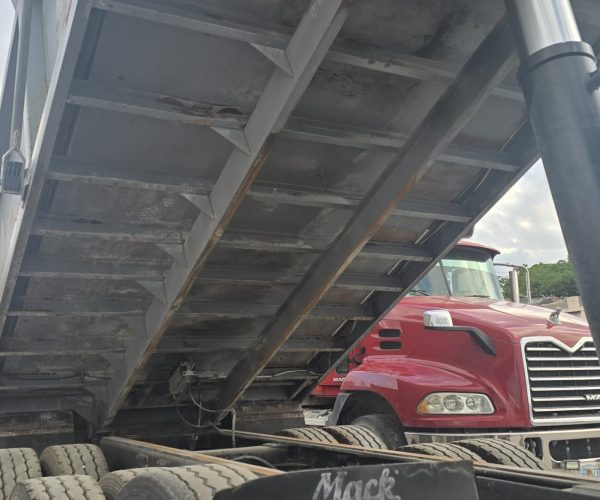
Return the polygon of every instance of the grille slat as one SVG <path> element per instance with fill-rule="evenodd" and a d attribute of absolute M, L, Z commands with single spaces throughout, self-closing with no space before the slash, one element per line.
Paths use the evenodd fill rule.
<path fill-rule="evenodd" d="M 530 361 L 537 361 L 541 362 L 546 361 L 566 362 L 579 361 L 599 361 L 599 358 L 594 356 L 570 357 L 529 357 L 528 355 L 527 360 Z"/>
<path fill-rule="evenodd" d="M 563 396 L 561 397 L 534 397 L 533 396 L 532 401 L 537 402 L 544 402 L 565 401 L 584 401 L 586 400 L 584 396 Z"/>
<path fill-rule="evenodd" d="M 600 361 L 591 339 L 582 343 L 578 349 L 570 350 L 549 338 L 533 338 L 523 345 L 524 357 L 529 386 L 532 422 L 540 421 L 547 422 L 564 421 L 575 418 L 596 419 L 600 420 Z"/>
<path fill-rule="evenodd" d="M 539 387 L 531 388 L 531 392 L 536 392 L 543 391 L 547 392 L 558 391 L 576 391 L 595 390 L 600 391 L 600 386 L 575 386 L 571 387 Z"/>
<path fill-rule="evenodd" d="M 580 412 L 593 410 L 598 411 L 600 410 L 600 406 L 580 406 L 558 407 L 554 407 L 542 408 L 535 411 L 542 412 L 569 412 L 576 411 Z"/>
<path fill-rule="evenodd" d="M 600 380 L 600 376 L 576 376 L 578 377 L 572 376 L 573 377 L 565 376 L 557 376 L 553 377 L 529 377 L 530 381 L 542 382 L 553 381 L 568 381 L 572 380 L 574 381 L 595 380 Z"/>
<path fill-rule="evenodd" d="M 537 372 L 560 371 L 558 372 L 569 371 L 600 371 L 600 366 L 537 366 L 533 367 L 529 366 L 528 369 L 530 371 Z"/>

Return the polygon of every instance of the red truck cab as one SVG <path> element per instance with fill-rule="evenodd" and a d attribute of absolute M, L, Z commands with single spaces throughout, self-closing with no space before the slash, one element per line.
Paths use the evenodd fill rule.
<path fill-rule="evenodd" d="M 329 424 L 374 423 L 381 433 L 382 427 L 393 427 L 399 443 L 447 442 L 476 437 L 492 437 L 511 440 L 531 450 L 550 467 L 597 471 L 595 464 L 600 454 L 600 367 L 587 322 L 565 313 L 551 318 L 552 310 L 504 300 L 494 269 L 493 259 L 499 252 L 486 246 L 464 241 L 433 268 L 397 306 L 367 335 L 342 366 L 338 366 L 314 392 L 314 397 L 337 397 Z"/>

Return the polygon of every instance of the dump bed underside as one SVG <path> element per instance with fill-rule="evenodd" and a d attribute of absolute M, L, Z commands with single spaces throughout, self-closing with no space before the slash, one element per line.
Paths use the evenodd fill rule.
<path fill-rule="evenodd" d="M 358 0 L 346 3 L 335 0 L 204 0 L 200 1 L 76 0 L 48 2 L 38 10 L 44 30 L 41 43 L 57 51 L 56 63 L 46 61 L 48 97 L 43 117 L 28 88 L 29 112 L 42 116 L 36 140 L 31 139 L 33 173 L 25 205 L 4 194 L 0 238 L 4 254 L 0 349 L 0 412 L 95 407 L 87 414 L 108 422 L 121 408 L 173 407 L 167 379 L 182 361 L 192 362 L 201 376 L 201 399 L 221 409 L 239 400 L 300 401 L 329 368 L 487 211 L 536 159 L 537 151 L 515 75 L 516 62 L 503 21 L 504 2 L 473 0 Z M 593 44 L 600 35 L 600 6 L 590 1 L 573 2 L 584 38 Z M 11 99 L 5 90 L 0 121 Z M 1 125 L 3 145 L 7 139 L 5 119 Z"/>

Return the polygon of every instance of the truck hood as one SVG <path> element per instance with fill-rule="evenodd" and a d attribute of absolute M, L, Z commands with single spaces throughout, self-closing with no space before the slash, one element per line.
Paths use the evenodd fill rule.
<path fill-rule="evenodd" d="M 446 309 L 450 311 L 455 326 L 475 326 L 496 339 L 515 343 L 519 343 L 522 338 L 533 336 L 552 336 L 570 347 L 577 343 L 581 338 L 592 336 L 587 322 L 575 316 L 565 313 L 560 314 L 561 325 L 552 325 L 548 320 L 552 310 L 540 307 L 517 303 L 480 298 L 429 297 L 407 297 L 400 302 L 399 307 L 406 306 L 413 310 L 411 314 L 418 314 L 422 317 L 422 311 L 433 309 Z"/>

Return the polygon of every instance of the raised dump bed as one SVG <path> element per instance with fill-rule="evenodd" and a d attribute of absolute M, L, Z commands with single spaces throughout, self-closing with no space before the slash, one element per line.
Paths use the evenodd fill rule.
<path fill-rule="evenodd" d="M 28 165 L 23 196 L 4 193 L 0 199 L 1 289 L 0 336 L 0 414 L 74 410 L 96 430 L 121 421 L 138 422 L 157 414 L 161 420 L 202 405 L 210 422 L 237 404 L 240 424 L 253 429 L 273 414 L 272 429 L 299 416 L 298 404 L 344 353 L 493 205 L 539 156 L 515 74 L 517 59 L 502 1 L 292 0 L 197 0 L 57 0 L 34 4 L 22 149 Z M 0 111 L 0 150 L 8 150 L 17 49 L 14 41 Z M 584 39 L 593 44 L 600 36 L 600 5 L 583 0 L 573 3 Z"/>

